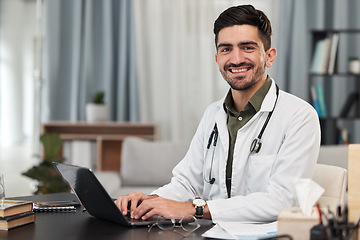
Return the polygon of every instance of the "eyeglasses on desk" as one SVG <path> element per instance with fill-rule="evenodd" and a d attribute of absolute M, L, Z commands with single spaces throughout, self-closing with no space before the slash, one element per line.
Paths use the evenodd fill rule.
<path fill-rule="evenodd" d="M 172 216 L 168 215 L 163 215 L 165 216 L 158 216 L 157 221 L 157 222 L 149 226 L 148 232 L 152 231 L 151 230 L 154 226 L 158 226 L 161 230 L 170 230 L 175 228 L 179 228 L 182 230 L 179 230 L 179 231 L 175 229 L 174 231 L 184 237 L 188 236 L 189 235 L 195 231 L 200 227 L 200 225 L 195 217 L 191 215 L 186 215 L 182 217 L 179 221 L 176 221 Z"/>

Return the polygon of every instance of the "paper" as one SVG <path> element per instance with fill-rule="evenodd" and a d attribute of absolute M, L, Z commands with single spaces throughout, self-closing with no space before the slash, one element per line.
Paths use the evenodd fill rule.
<path fill-rule="evenodd" d="M 232 236 L 232 235 L 227 232 L 217 224 L 210 229 L 204 233 L 203 232 L 202 237 L 212 238 L 217 239 L 227 239 L 231 240 L 236 239 L 236 238 Z"/>
<path fill-rule="evenodd" d="M 248 240 L 265 238 L 274 237 L 277 235 L 277 221 L 269 223 L 251 223 L 229 222 L 218 222 L 216 226 L 206 232 L 201 236 L 205 237 L 223 239 L 231 239 Z"/>
<path fill-rule="evenodd" d="M 312 210 L 315 204 L 319 199 L 324 192 L 325 190 L 318 184 L 312 180 L 310 179 L 296 179 L 294 182 L 297 199 L 301 209 L 304 216 L 311 216 L 312 212 Z"/>

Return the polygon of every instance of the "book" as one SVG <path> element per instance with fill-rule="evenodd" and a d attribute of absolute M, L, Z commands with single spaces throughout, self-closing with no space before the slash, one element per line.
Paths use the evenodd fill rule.
<path fill-rule="evenodd" d="M 318 97 L 317 95 L 315 86 L 311 86 L 310 92 L 311 90 L 312 103 L 314 108 L 318 114 L 319 117 L 322 117 L 322 114 L 320 108 Z"/>
<path fill-rule="evenodd" d="M 7 230 L 27 224 L 35 222 L 35 216 L 33 211 L 28 211 L 30 212 L 26 212 L 17 214 L 11 216 L 3 217 L 0 218 L 0 230 Z"/>
<path fill-rule="evenodd" d="M 360 93 L 356 91 L 356 92 L 351 93 L 348 97 L 340 113 L 340 117 L 348 117 L 352 106 L 358 105 L 357 104 L 360 98 L 359 94 Z"/>
<path fill-rule="evenodd" d="M 341 145 L 345 145 L 349 144 L 349 134 L 347 129 L 345 128 L 341 128 L 339 136 L 338 144 Z"/>
<path fill-rule="evenodd" d="M 331 44 L 329 56 L 328 74 L 332 74 L 334 73 L 335 65 L 336 58 L 339 41 L 339 33 L 334 33 L 331 38 Z"/>
<path fill-rule="evenodd" d="M 326 107 L 324 94 L 323 89 L 321 85 L 316 85 L 316 91 L 319 103 L 320 110 L 321 114 L 321 117 L 327 117 L 327 112 Z"/>
<path fill-rule="evenodd" d="M 322 74 L 326 74 L 328 71 L 329 58 L 330 52 L 331 42 L 330 38 L 325 38 L 324 40 L 324 44 L 321 57 L 321 61 L 320 68 L 318 73 Z"/>
<path fill-rule="evenodd" d="M 316 74 L 320 73 L 321 64 L 322 60 L 321 61 L 325 45 L 325 40 L 323 39 L 318 41 L 317 41 L 315 46 L 312 60 L 311 65 L 311 73 Z"/>
<path fill-rule="evenodd" d="M 20 213 L 29 212 L 33 210 L 33 202 L 29 201 L 14 200 L 10 200 L 6 199 L 3 205 L 0 204 L 0 217 L 5 217 L 15 215 Z"/>

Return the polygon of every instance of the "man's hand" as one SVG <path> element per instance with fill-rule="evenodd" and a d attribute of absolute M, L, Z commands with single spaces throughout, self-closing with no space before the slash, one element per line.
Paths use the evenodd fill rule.
<path fill-rule="evenodd" d="M 115 202 L 115 203 L 122 213 L 126 216 L 128 212 L 129 209 L 130 211 L 130 217 L 134 218 L 134 216 L 133 214 L 138 205 L 142 203 L 145 200 L 158 197 L 157 195 L 147 195 L 141 192 L 133 193 L 133 192 L 125 196 L 119 196 Z"/>
<path fill-rule="evenodd" d="M 149 218 L 155 215 L 159 215 L 165 217 L 170 216 L 175 219 L 180 219 L 186 215 L 195 215 L 195 209 L 191 202 L 180 202 L 167 199 L 160 197 L 150 198 L 143 200 L 139 206 L 134 210 L 133 215 L 135 219 L 141 218 L 144 220 Z"/>
<path fill-rule="evenodd" d="M 129 207 L 130 213 L 130 217 L 137 219 L 141 218 L 145 220 L 155 215 L 160 215 L 166 217 L 170 216 L 176 219 L 180 219 L 186 215 L 195 215 L 195 209 L 191 202 L 180 202 L 167 199 L 160 197 L 156 195 L 146 195 L 140 191 L 136 193 L 131 193 L 125 196 L 119 196 L 115 202 L 117 206 L 124 215 L 127 215 Z"/>

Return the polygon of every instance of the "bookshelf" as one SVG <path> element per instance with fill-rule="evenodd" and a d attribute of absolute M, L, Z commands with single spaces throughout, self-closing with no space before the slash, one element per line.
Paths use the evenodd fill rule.
<path fill-rule="evenodd" d="M 321 139 L 322 145 L 328 145 L 353 143 L 354 132 L 346 127 L 360 120 L 360 100 L 359 96 L 360 90 L 360 74 L 356 73 L 350 73 L 345 66 L 348 61 L 344 57 L 340 43 L 343 39 L 343 36 L 357 34 L 360 38 L 360 29 L 324 29 L 322 30 L 311 30 L 311 59 L 308 77 L 308 101 L 314 106 L 318 113 L 321 127 L 322 134 Z M 345 94 L 343 102 L 338 102 L 341 106 L 340 110 L 333 111 L 333 96 L 337 91 L 336 87 L 340 85 L 347 85 Z M 341 52 L 341 59 L 339 55 Z"/>

